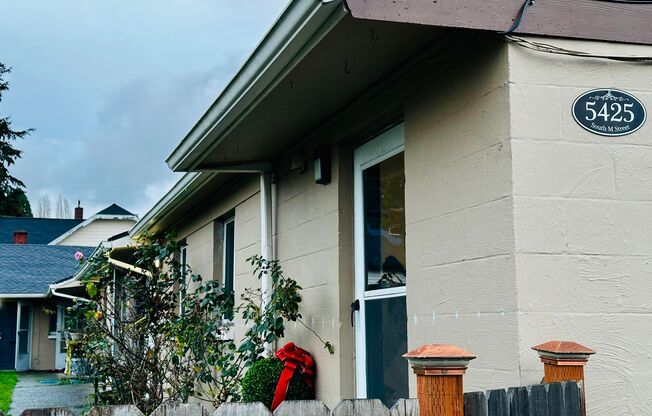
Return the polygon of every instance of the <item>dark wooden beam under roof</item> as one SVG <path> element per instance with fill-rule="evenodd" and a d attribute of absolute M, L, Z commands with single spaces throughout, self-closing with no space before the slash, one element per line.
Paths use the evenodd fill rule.
<path fill-rule="evenodd" d="M 525 18 L 516 33 L 612 41 L 628 43 L 652 44 L 652 4 L 629 4 L 595 0 L 536 0 L 536 4 L 528 8 Z M 511 27 L 523 4 L 524 0 L 346 0 L 353 16 L 357 18 L 375 20 L 409 23 L 446 27 L 454 27 L 495 31 L 506 31 Z"/>

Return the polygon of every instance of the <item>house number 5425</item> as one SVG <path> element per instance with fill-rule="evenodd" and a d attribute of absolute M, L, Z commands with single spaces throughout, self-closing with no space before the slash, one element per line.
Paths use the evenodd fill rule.
<path fill-rule="evenodd" d="M 588 101 L 586 104 L 586 109 L 589 114 L 586 119 L 588 121 L 593 121 L 600 117 L 602 117 L 604 121 L 621 122 L 630 123 L 635 120 L 635 115 L 632 109 L 635 105 L 632 103 L 628 103 L 623 105 L 619 103 L 603 103 L 598 113 L 593 107 L 600 103 L 593 101 Z M 623 116 L 625 114 L 625 119 Z"/>
<path fill-rule="evenodd" d="M 582 128 L 595 134 L 606 136 L 621 136 L 633 133 L 642 127 L 646 120 L 647 115 L 645 107 L 642 102 L 632 95 L 626 92 L 614 89 L 600 89 L 587 92 L 576 99 L 572 108 L 574 119 Z"/>

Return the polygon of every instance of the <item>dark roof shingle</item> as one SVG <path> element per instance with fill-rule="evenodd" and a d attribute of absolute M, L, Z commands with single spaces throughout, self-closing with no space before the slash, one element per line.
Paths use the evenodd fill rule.
<path fill-rule="evenodd" d="M 49 285 L 66 278 L 72 277 L 79 266 L 79 262 L 74 257 L 75 251 L 81 251 L 87 258 L 93 251 L 95 247 L 65 246 L 54 246 L 39 244 L 16 245 L 12 244 L 0 244 L 0 294 L 43 294 L 47 293 Z"/>
<path fill-rule="evenodd" d="M 13 244 L 13 233 L 16 231 L 26 231 L 28 234 L 28 244 L 47 244 L 76 226 L 84 220 L 66 219 L 6 217 L 0 217 L 0 244 Z"/>
<path fill-rule="evenodd" d="M 114 203 L 113 204 L 99 212 L 95 215 L 118 215 L 133 216 L 134 214 Z"/>

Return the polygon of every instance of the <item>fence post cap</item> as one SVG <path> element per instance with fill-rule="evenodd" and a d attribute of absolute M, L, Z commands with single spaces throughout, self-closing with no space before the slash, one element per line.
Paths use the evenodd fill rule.
<path fill-rule="evenodd" d="M 451 344 L 427 344 L 413 350 L 403 355 L 403 357 L 408 359 L 410 365 L 417 374 L 432 375 L 459 375 L 464 373 L 470 361 L 476 358 L 474 354 Z"/>
<path fill-rule="evenodd" d="M 595 351 L 578 343 L 570 341 L 564 341 L 555 340 L 534 346 L 532 349 L 538 352 L 542 362 L 556 365 L 560 364 L 567 365 L 584 365 L 588 360 L 589 356 L 596 353 Z"/>

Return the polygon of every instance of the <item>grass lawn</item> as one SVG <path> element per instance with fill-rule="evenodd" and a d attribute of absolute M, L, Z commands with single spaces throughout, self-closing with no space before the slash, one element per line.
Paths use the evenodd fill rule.
<path fill-rule="evenodd" d="M 17 377 L 16 372 L 0 372 L 0 411 L 7 413 L 10 407 L 12 394 L 17 381 Z"/>

